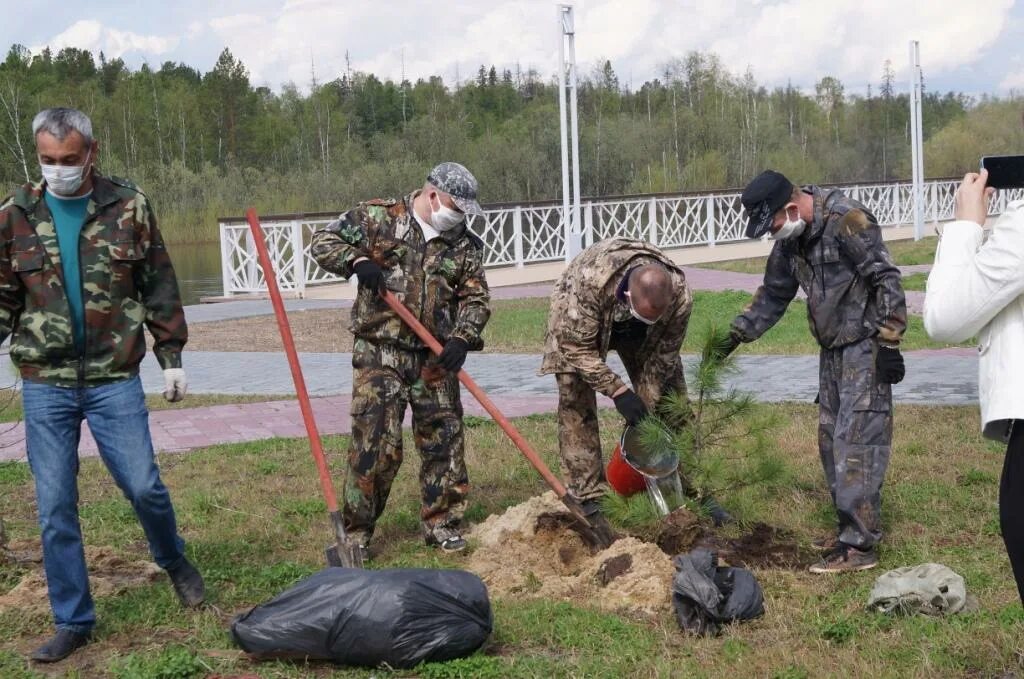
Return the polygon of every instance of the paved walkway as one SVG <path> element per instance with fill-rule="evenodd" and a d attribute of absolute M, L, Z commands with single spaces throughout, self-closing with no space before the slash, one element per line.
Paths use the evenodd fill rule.
<path fill-rule="evenodd" d="M 192 305 L 185 307 L 187 321 L 193 323 L 225 320 L 274 314 L 270 300 L 244 300 L 211 304 Z M 754 293 L 762 282 L 762 275 L 688 267 L 683 267 L 690 289 L 711 291 L 739 290 Z M 551 283 L 498 287 L 491 290 L 492 299 L 549 298 L 553 287 Z M 320 309 L 341 309 L 351 307 L 351 300 L 284 300 L 287 312 Z M 922 313 L 924 293 L 907 291 L 908 311 L 918 314 Z M 904 275 L 930 271 L 931 264 L 900 267 Z M 801 291 L 797 298 L 805 297 Z"/>
<path fill-rule="evenodd" d="M 184 410 L 152 412 L 150 419 L 154 443 L 158 451 L 170 452 L 223 443 L 305 435 L 296 402 L 292 400 L 266 403 L 214 406 Z M 287 395 L 294 393 L 286 359 L 282 353 L 190 352 L 187 358 L 191 393 L 213 393 Z M 553 376 L 536 376 L 540 356 L 518 354 L 470 354 L 465 368 L 508 417 L 554 411 L 557 401 Z M 893 389 L 896 402 L 908 404 L 968 405 L 977 403 L 977 364 L 973 349 L 949 349 L 907 353 L 907 379 Z M 757 400 L 767 402 L 811 402 L 817 393 L 817 358 L 813 356 L 765 356 L 740 354 L 737 358 L 738 371 L 727 383 L 727 387 L 751 393 Z M 312 353 L 301 357 L 309 392 L 317 396 L 314 407 L 321 433 L 347 433 L 349 429 L 348 407 L 351 388 L 351 354 Z M 23 429 L 20 424 L 0 425 L 0 460 L 24 460 Z M 142 375 L 146 393 L 159 393 L 164 386 L 160 369 L 150 355 L 143 364 Z M 96 455 L 95 444 L 83 426 L 82 456 Z M 487 416 L 468 393 L 465 397 L 466 413 Z M 617 372 L 624 372 L 615 354 L 609 362 Z M 684 356 L 684 365 L 692 365 L 696 357 Z M 612 407 L 611 401 L 600 396 L 601 406 Z"/>
<path fill-rule="evenodd" d="M 216 444 L 306 435 L 296 401 L 290 400 L 153 412 L 149 419 L 155 447 L 160 452 L 177 452 Z M 285 355 L 280 352 L 187 352 L 186 360 L 191 394 L 294 395 L 293 384 Z M 558 403 L 553 376 L 536 376 L 540 356 L 520 354 L 470 354 L 465 368 L 509 418 L 553 411 Z M 977 404 L 977 367 L 974 349 L 909 352 L 906 356 L 908 379 L 893 389 L 898 403 L 956 405 Z M 817 356 L 765 356 L 742 354 L 737 357 L 738 371 L 725 386 L 749 393 L 762 402 L 812 402 L 817 392 Z M 351 353 L 309 353 L 300 357 L 306 380 L 321 433 L 341 434 L 350 432 Z M 186 307 L 188 321 L 195 323 L 273 314 L 269 300 L 248 300 Z M 685 267 L 689 284 L 697 290 L 757 290 L 761 275 Z M 0 425 L 0 460 L 24 460 L 24 431 L 21 424 Z M 550 296 L 551 283 L 497 288 L 491 292 L 495 300 Z M 146 393 L 161 393 L 163 376 L 152 355 L 146 355 L 141 372 Z M 288 312 L 315 309 L 339 309 L 351 306 L 351 300 L 286 300 Z M 87 426 L 83 425 L 81 453 L 85 457 L 99 454 Z M 464 404 L 467 414 L 486 416 L 485 412 L 467 393 Z M 908 292 L 908 308 L 920 312 L 924 293 Z M 0 374 L 12 374 L 6 356 L 0 358 Z M 620 375 L 624 370 L 614 354 L 609 362 Z M 918 267 L 904 267 L 906 273 L 929 270 L 928 264 Z M 600 396 L 601 406 L 612 407 L 611 401 Z M 684 364 L 691 365 L 696 357 L 684 355 Z"/>

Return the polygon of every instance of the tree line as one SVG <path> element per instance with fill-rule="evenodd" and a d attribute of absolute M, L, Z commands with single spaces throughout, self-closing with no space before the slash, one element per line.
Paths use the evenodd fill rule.
<path fill-rule="evenodd" d="M 320 73 L 311 62 L 308 83 L 284 85 L 279 92 L 252 83 L 245 65 L 226 48 L 206 74 L 183 62 L 131 68 L 122 60 L 71 47 L 35 53 L 13 44 L 0 66 L 0 178 L 6 190 L 39 175 L 29 123 L 40 108 L 61 105 L 81 108 L 93 118 L 103 172 L 134 179 L 152 197 L 169 241 L 214 240 L 218 216 L 237 215 L 249 204 L 264 212 L 341 210 L 364 198 L 399 195 L 422 183 L 426 169 L 443 160 L 456 160 L 470 167 L 480 180 L 483 203 L 558 199 L 561 189 L 557 83 L 533 68 L 481 66 L 473 79 L 447 84 L 439 77 L 397 82 L 347 68 L 341 73 Z M 862 92 L 849 92 L 839 79 L 824 74 L 809 92 L 790 85 L 769 88 L 757 82 L 752 72 L 733 76 L 714 54 L 696 52 L 666 62 L 657 77 L 637 87 L 622 83 L 608 60 L 581 76 L 578 90 L 582 192 L 591 196 L 706 190 L 740 186 L 762 168 L 773 167 L 802 182 L 883 181 L 910 176 L 909 99 L 888 62 L 879 65 L 879 81 Z M 962 93 L 926 91 L 923 103 L 926 175 L 947 177 L 975 167 L 981 154 L 1024 152 L 1020 96 L 973 98 Z"/>

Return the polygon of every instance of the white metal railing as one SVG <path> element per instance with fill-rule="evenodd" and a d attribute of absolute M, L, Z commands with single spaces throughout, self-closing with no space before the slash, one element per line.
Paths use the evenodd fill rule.
<path fill-rule="evenodd" d="M 706 245 L 744 240 L 745 222 L 739 192 L 587 200 L 580 205 L 583 245 L 614 236 L 636 237 L 666 248 Z M 565 233 L 562 204 L 489 208 L 483 217 L 474 217 L 468 226 L 486 243 L 486 267 L 517 266 L 565 258 Z M 311 234 L 331 220 L 321 216 L 263 220 L 262 224 L 281 289 L 302 294 L 307 285 L 338 282 L 342 279 L 321 269 L 310 255 Z M 240 219 L 219 222 L 224 296 L 267 291 L 247 223 Z M 913 223 L 911 183 L 844 185 L 846 194 L 868 206 L 884 228 Z M 937 180 L 924 182 L 924 217 L 929 222 L 952 220 L 957 180 Z M 991 214 L 1000 214 L 1010 200 L 1024 199 L 1024 189 L 1001 190 L 991 205 Z"/>

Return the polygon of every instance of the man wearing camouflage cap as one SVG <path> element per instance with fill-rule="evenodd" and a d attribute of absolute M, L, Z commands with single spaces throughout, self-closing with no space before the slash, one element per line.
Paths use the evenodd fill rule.
<path fill-rule="evenodd" d="M 350 322 L 354 337 L 353 362 L 352 430 L 343 506 L 346 531 L 365 549 L 383 510 L 402 459 L 402 423 L 407 405 L 411 405 L 415 440 L 421 456 L 421 523 L 426 541 L 450 553 L 465 548 L 460 527 L 469 483 L 464 458 L 462 411 L 457 375 L 469 350 L 482 349 L 481 333 L 490 316 L 489 292 L 483 267 L 484 245 L 467 227 L 466 215 L 483 215 L 477 199 L 477 181 L 464 166 L 448 161 L 432 169 L 422 188 L 401 199 L 375 199 L 360 204 L 314 234 L 311 253 L 322 268 L 345 277 L 357 276 L 359 287 Z M 397 296 L 445 347 L 436 358 L 379 296 L 387 289 Z"/>
<path fill-rule="evenodd" d="M 755 341 L 779 320 L 800 287 L 806 292 L 811 332 L 820 345 L 820 385 L 819 452 L 838 518 L 837 539 L 822 541 L 824 557 L 809 569 L 816 574 L 870 569 L 877 564 L 877 545 L 881 538 L 880 493 L 889 460 L 892 434 L 892 385 L 901 381 L 905 371 L 899 345 L 906 328 L 906 305 L 900 274 L 884 245 L 876 218 L 862 205 L 837 189 L 827 190 L 814 186 L 796 187 L 781 173 L 768 170 L 751 181 L 740 198 L 749 218 L 746 234 L 750 239 L 767 236 L 776 241 L 767 262 L 764 280 L 747 309 L 733 320 L 727 354 L 741 343 Z"/>
<path fill-rule="evenodd" d="M 193 607 L 203 603 L 204 580 L 184 555 L 184 542 L 178 533 L 174 509 L 155 462 L 138 366 L 146 353 L 145 326 L 155 339 L 153 349 L 165 377 L 165 399 L 179 401 L 187 391 L 181 354 L 188 335 L 175 274 L 147 195 L 127 180 L 101 175 L 95 166 L 99 149 L 89 118 L 78 109 L 54 108 L 39 112 L 32 124 L 43 180 L 20 187 L 0 208 L 0 341 L 12 336 L 11 356 L 22 377 L 27 455 L 34 479 L 48 593 L 57 630 L 55 636 L 31 655 L 41 663 L 61 660 L 89 641 L 95 622 L 77 509 L 78 446 L 82 420 L 87 420 L 103 461 L 140 520 L 154 561 L 167 571 L 182 605 Z"/>

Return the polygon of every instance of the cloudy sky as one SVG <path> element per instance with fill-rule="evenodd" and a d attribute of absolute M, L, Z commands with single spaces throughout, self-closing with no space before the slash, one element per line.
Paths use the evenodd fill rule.
<path fill-rule="evenodd" d="M 245 63 L 254 82 L 278 89 L 285 81 L 307 87 L 313 62 L 319 80 L 329 80 L 344 72 L 346 50 L 354 69 L 398 79 L 403 68 L 410 79 L 438 74 L 448 81 L 471 78 L 480 65 L 535 67 L 545 77 L 557 73 L 558 28 L 555 3 L 548 0 L 235 0 L 134 0 L 83 0 L 62 4 L 0 0 L 0 6 L 9 5 L 0 26 L 1 44 L 21 43 L 33 50 L 73 46 L 122 57 L 131 64 L 183 61 L 206 72 L 225 45 Z M 623 83 L 637 86 L 657 75 L 664 62 L 693 50 L 716 52 L 731 71 L 740 74 L 750 67 L 759 82 L 771 85 L 788 82 L 808 90 L 825 74 L 840 77 L 850 92 L 863 92 L 869 83 L 877 87 L 886 58 L 892 61 L 901 88 L 906 88 L 909 40 L 919 40 L 927 88 L 1005 95 L 1024 90 L 1024 1 L 1020 0 L 676 0 L 576 0 L 577 59 L 587 71 L 609 58 Z"/>

